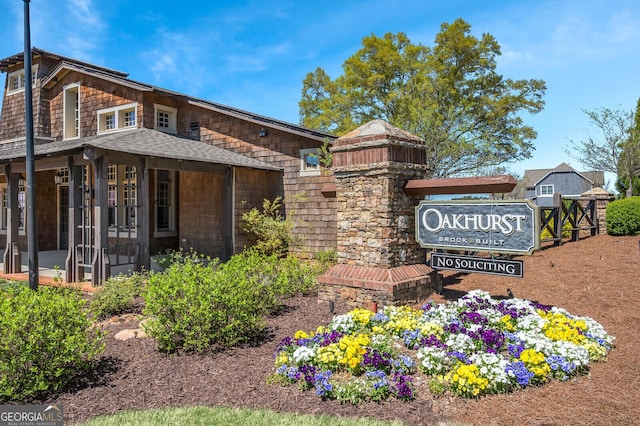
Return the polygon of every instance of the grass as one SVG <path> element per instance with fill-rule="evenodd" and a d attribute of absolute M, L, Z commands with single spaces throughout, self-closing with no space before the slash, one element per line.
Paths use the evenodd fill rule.
<path fill-rule="evenodd" d="M 181 407 L 179 408 L 155 409 L 143 411 L 126 411 L 113 415 L 96 417 L 82 424 L 84 426 L 109 426 L 124 425 L 153 426 L 161 424 L 166 426 L 199 425 L 212 425 L 239 426 L 252 425 L 256 426 L 267 425 L 296 426 L 300 425 L 313 426 L 399 426 L 404 424 L 400 421 L 384 421 L 362 418 L 346 418 L 324 415 L 316 416 L 292 413 L 279 413 L 264 409 L 256 410 L 221 407 Z"/>

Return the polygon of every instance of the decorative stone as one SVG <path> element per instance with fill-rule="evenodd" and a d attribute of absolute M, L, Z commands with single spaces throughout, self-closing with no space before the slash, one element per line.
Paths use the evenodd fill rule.
<path fill-rule="evenodd" d="M 337 213 L 337 244 L 338 264 L 320 278 L 319 300 L 327 302 L 343 299 L 353 306 L 366 307 L 373 301 L 382 305 L 409 302 L 427 296 L 432 292 L 430 275 L 432 271 L 425 264 L 425 256 L 412 231 L 415 227 L 415 208 L 422 197 L 406 194 L 403 189 L 409 180 L 425 178 L 429 170 L 425 162 L 425 142 L 416 136 L 397 128 L 381 120 L 374 120 L 336 140 L 332 146 L 333 160 L 332 171 L 336 180 Z"/>

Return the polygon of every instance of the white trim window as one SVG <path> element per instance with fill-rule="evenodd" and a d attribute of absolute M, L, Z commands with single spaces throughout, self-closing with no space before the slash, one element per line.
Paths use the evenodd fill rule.
<path fill-rule="evenodd" d="M 108 225 L 111 236 L 115 236 L 121 232 L 131 232 L 134 236 L 136 232 L 136 174 L 135 167 L 121 165 L 109 164 L 107 169 L 108 187 L 107 195 L 108 207 Z"/>
<path fill-rule="evenodd" d="M 177 110 L 178 109 L 158 104 L 154 104 L 154 129 L 169 133 L 177 133 Z"/>
<path fill-rule="evenodd" d="M 64 139 L 71 139 L 80 137 L 80 85 L 76 83 L 75 84 L 71 84 L 65 87 L 63 91 L 63 131 Z"/>
<path fill-rule="evenodd" d="M 318 148 L 312 148 L 308 149 L 300 149 L 300 176 L 317 176 L 321 174 L 319 151 Z"/>
<path fill-rule="evenodd" d="M 538 195 L 541 196 L 552 196 L 554 193 L 554 185 L 552 184 L 547 184 L 545 185 L 539 185 L 538 190 Z"/>
<path fill-rule="evenodd" d="M 136 102 L 109 108 L 101 109 L 97 111 L 98 119 L 98 127 L 97 132 L 98 134 L 116 131 L 135 129 L 137 126 L 137 110 L 138 104 Z"/>
<path fill-rule="evenodd" d="M 24 91 L 25 85 L 25 74 L 24 69 L 21 69 L 8 74 L 7 87 L 7 95 L 18 93 Z M 32 81 L 34 85 L 36 80 L 37 74 L 38 66 L 37 64 L 32 66 Z"/>
<path fill-rule="evenodd" d="M 154 237 L 172 236 L 176 236 L 176 193 L 175 189 L 176 175 L 175 171 L 159 169 L 155 171 L 155 185 L 154 216 L 155 228 Z"/>

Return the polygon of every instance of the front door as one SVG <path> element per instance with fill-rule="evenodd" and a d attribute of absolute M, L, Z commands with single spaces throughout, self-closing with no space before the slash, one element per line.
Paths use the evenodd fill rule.
<path fill-rule="evenodd" d="M 59 209 L 58 213 L 59 223 L 58 230 L 59 228 L 58 249 L 61 250 L 66 250 L 68 247 L 69 223 L 69 187 L 65 185 L 66 186 L 58 186 L 59 194 Z"/>

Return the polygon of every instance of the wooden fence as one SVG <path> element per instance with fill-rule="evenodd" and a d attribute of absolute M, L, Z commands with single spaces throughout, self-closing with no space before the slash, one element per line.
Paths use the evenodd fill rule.
<path fill-rule="evenodd" d="M 596 198 L 562 198 L 559 194 L 555 194 L 554 199 L 553 206 L 547 207 L 539 207 L 541 221 L 540 225 L 541 239 L 541 243 L 552 242 L 557 246 L 563 243 L 563 233 L 570 233 L 571 242 L 579 240 L 581 232 L 588 231 L 592 237 L 599 233 L 599 228 L 597 214 Z M 551 236 L 542 238 L 547 234 Z"/>

